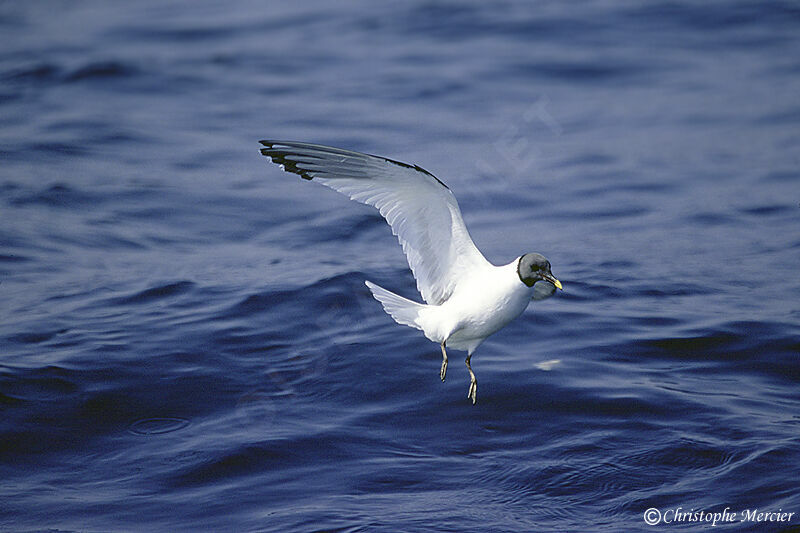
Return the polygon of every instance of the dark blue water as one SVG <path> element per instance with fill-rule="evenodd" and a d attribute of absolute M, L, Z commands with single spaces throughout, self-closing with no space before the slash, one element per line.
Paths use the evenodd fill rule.
<path fill-rule="evenodd" d="M 709 531 L 710 522 L 675 521 L 676 512 L 738 512 L 736 521 L 715 526 L 726 531 L 777 531 L 800 527 L 800 10 L 792 1 L 502 3 L 236 2 L 75 2 L 0 3 L 0 531 Z M 261 138 L 305 140 L 374 153 L 421 165 L 454 189 L 476 244 L 498 265 L 532 250 L 546 254 L 565 289 L 487 340 L 472 360 L 480 385 L 476 407 L 465 399 L 469 376 L 455 353 L 446 384 L 439 381 L 440 349 L 415 330 L 395 325 L 363 285 L 364 278 L 416 298 L 414 283 L 398 244 L 376 212 L 272 166 L 258 151 Z M 741 521 L 744 510 L 795 513 L 782 522 Z M 643 514 L 651 507 L 673 523 L 647 526 Z"/>

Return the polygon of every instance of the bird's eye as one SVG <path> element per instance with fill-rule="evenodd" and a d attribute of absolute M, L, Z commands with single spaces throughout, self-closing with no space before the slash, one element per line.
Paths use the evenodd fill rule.
<path fill-rule="evenodd" d="M 538 272 L 540 270 L 540 266 L 536 264 L 532 264 L 534 265 L 531 265 L 531 270 L 535 272 Z"/>

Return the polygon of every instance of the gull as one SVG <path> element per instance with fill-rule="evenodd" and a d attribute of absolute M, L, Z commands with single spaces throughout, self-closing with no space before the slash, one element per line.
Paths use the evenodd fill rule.
<path fill-rule="evenodd" d="M 443 182 L 421 167 L 386 158 L 322 145 L 291 141 L 261 140 L 261 153 L 286 171 L 317 182 L 347 196 L 351 199 L 377 208 L 400 242 L 424 303 L 419 303 L 389 291 L 369 281 L 365 281 L 373 296 L 397 323 L 421 330 L 428 339 L 440 345 L 443 358 L 439 377 L 444 382 L 448 364 L 447 348 L 467 351 L 466 364 L 470 377 L 467 398 L 476 404 L 477 382 L 470 363 L 472 355 L 485 339 L 507 325 L 526 309 L 530 301 L 547 298 L 563 285 L 552 275 L 550 262 L 540 253 L 527 253 L 502 266 L 495 266 L 486 259 L 473 242 L 467 230 L 454 194 Z"/>

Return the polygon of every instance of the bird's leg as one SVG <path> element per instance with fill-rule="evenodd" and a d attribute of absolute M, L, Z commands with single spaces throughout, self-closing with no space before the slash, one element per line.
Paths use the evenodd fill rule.
<path fill-rule="evenodd" d="M 466 359 L 466 365 L 470 374 L 470 385 L 467 397 L 472 399 L 473 406 L 476 402 L 477 382 L 474 374 L 471 368 L 470 362 L 471 358 L 471 354 L 469 354 Z"/>
<path fill-rule="evenodd" d="M 448 359 L 447 354 L 445 349 L 445 345 L 446 341 L 441 342 L 441 347 L 443 358 L 443 360 L 440 372 L 440 378 L 444 383 L 448 363 Z"/>

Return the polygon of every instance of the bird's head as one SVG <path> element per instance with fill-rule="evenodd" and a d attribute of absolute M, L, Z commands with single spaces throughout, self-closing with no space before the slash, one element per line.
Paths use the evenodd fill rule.
<path fill-rule="evenodd" d="M 517 268 L 517 272 L 520 279 L 526 286 L 531 287 L 538 281 L 546 281 L 559 289 L 563 290 L 561 282 L 552 275 L 550 263 L 545 257 L 537 253 L 529 253 L 519 257 Z"/>

